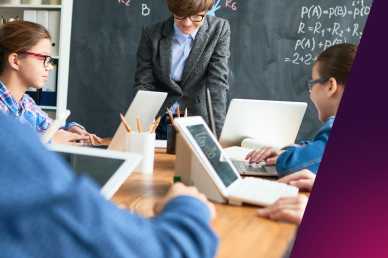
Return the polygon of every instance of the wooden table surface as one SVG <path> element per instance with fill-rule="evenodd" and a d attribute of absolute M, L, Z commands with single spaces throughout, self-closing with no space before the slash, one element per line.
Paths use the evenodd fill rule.
<path fill-rule="evenodd" d="M 217 216 L 211 224 L 212 227 L 220 238 L 220 246 L 216 257 L 220 258 L 227 257 L 242 257 L 246 258 L 251 257 L 282 257 L 295 236 L 297 228 L 295 224 L 283 222 L 278 222 L 256 216 L 258 206 L 244 205 L 240 207 L 224 204 L 214 203 L 216 208 Z M 152 209 L 154 203 L 158 200 L 166 193 L 173 182 L 174 172 L 175 155 L 166 154 L 166 149 L 155 149 L 155 155 L 154 172 L 151 174 L 132 173 L 126 181 L 114 196 L 112 200 L 120 206 L 147 217 L 155 216 Z M 109 144 L 111 138 L 105 138 L 103 144 Z"/>

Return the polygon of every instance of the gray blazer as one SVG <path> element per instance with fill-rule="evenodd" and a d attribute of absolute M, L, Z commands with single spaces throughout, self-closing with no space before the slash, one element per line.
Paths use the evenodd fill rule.
<path fill-rule="evenodd" d="M 179 100 L 182 112 L 187 108 L 189 116 L 202 116 L 209 126 L 208 112 L 206 101 L 206 88 L 209 88 L 213 107 L 214 118 L 218 137 L 220 137 L 226 114 L 227 92 L 229 88 L 228 81 L 229 72 L 228 61 L 230 54 L 229 48 L 230 44 L 230 27 L 227 20 L 220 18 L 206 15 L 203 24 L 198 31 L 194 44 L 186 61 L 184 70 L 182 75 L 181 86 L 179 86 L 171 79 L 172 65 L 172 55 L 174 28 L 174 20 L 173 16 L 164 21 L 159 21 L 143 27 L 142 34 L 137 53 L 137 70 L 135 75 L 134 96 L 139 90 L 167 92 L 168 95 L 157 116 L 161 116 L 166 113 L 166 109 L 170 107 Z"/>

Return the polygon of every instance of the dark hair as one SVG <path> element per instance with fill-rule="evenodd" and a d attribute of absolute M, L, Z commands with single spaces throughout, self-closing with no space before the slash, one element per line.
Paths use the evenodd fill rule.
<path fill-rule="evenodd" d="M 36 23 L 24 21 L 13 21 L 3 25 L 0 29 L 0 75 L 2 75 L 5 69 L 6 65 L 8 61 L 8 57 L 13 53 L 17 53 L 23 51 L 27 51 L 34 47 L 37 43 L 43 39 L 51 39 L 50 35 L 46 28 Z"/>
<path fill-rule="evenodd" d="M 335 78 L 339 84 L 346 85 L 357 50 L 358 46 L 355 44 L 347 43 L 343 43 L 332 46 L 328 48 L 317 58 L 316 62 L 319 63 L 318 70 L 319 75 L 323 78 L 327 79 L 331 78 Z"/>
<path fill-rule="evenodd" d="M 206 12 L 210 11 L 215 3 L 215 0 L 167 0 L 168 7 L 170 11 L 174 14 L 181 16 L 185 16 L 185 17 L 200 13 L 204 11 Z"/>

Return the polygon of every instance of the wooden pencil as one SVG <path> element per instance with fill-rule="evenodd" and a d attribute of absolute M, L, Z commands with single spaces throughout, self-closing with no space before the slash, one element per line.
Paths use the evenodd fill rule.
<path fill-rule="evenodd" d="M 175 124 L 173 116 L 169 109 L 167 107 L 167 111 L 171 120 L 171 122 L 175 127 Z"/>
<path fill-rule="evenodd" d="M 158 119 L 157 119 L 153 128 L 150 133 L 153 134 L 156 130 L 160 122 L 161 118 L 162 117 L 158 117 Z"/>
<path fill-rule="evenodd" d="M 126 122 L 126 121 L 123 115 L 121 114 L 120 113 L 120 117 L 123 124 L 127 131 L 127 132 L 131 133 L 133 131 L 131 129 Z"/>
<path fill-rule="evenodd" d="M 142 133 L 141 122 L 140 121 L 140 117 L 138 116 L 137 118 L 138 130 L 140 134 Z"/>

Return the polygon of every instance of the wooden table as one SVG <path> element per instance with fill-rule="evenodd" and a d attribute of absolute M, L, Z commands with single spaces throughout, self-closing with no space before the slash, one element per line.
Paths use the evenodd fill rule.
<path fill-rule="evenodd" d="M 295 236 L 297 225 L 283 222 L 277 222 L 256 216 L 258 207 L 244 204 L 242 207 L 233 206 L 225 204 L 214 203 L 216 208 L 217 216 L 211 225 L 220 238 L 220 244 L 217 257 L 242 257 L 246 258 L 251 257 L 282 257 Z M 175 155 L 167 155 L 165 149 L 156 149 L 155 156 L 154 172 L 151 174 L 132 173 L 116 194 L 114 195 L 113 200 L 121 207 L 129 209 L 142 215 L 148 217 L 155 216 L 152 209 L 154 203 L 158 200 L 166 193 L 173 182 L 174 172 Z M 109 144 L 111 138 L 104 139 L 103 144 Z"/>

